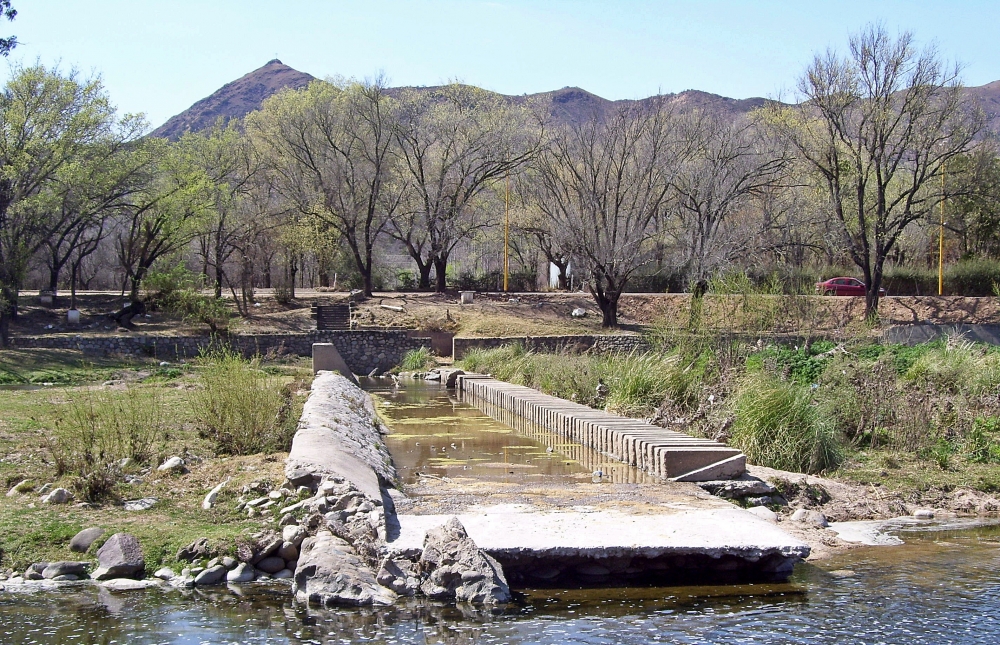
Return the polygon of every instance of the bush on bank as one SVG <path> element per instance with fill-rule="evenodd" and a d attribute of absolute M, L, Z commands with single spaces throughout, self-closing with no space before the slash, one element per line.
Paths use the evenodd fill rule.
<path fill-rule="evenodd" d="M 533 353 L 518 345 L 468 353 L 461 367 L 615 412 L 636 417 L 654 416 L 669 422 L 683 423 L 689 432 L 727 441 L 744 451 L 753 463 L 788 470 L 817 473 L 851 465 L 870 452 L 907 455 L 940 469 L 953 469 L 961 465 L 1000 463 L 1000 349 L 951 339 L 916 346 L 882 345 L 863 339 L 840 344 L 823 341 L 796 347 L 748 344 L 692 335 L 652 353 L 602 356 Z M 608 387 L 603 398 L 595 390 L 599 381 Z M 891 466 L 899 459 L 887 456 L 884 461 Z"/>
<path fill-rule="evenodd" d="M 202 387 L 191 397 L 192 412 L 197 421 L 199 432 L 214 443 L 217 454 L 241 455 L 288 450 L 295 431 L 295 420 L 291 414 L 291 390 L 281 387 L 277 379 L 263 370 L 259 356 L 248 359 L 230 349 L 223 349 L 203 355 L 200 360 L 199 380 Z"/>

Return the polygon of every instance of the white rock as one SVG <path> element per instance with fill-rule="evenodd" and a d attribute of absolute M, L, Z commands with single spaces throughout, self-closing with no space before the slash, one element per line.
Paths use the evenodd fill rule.
<path fill-rule="evenodd" d="M 128 511 L 142 511 L 147 510 L 157 503 L 157 498 L 151 497 L 134 500 L 129 500 L 124 502 L 124 509 Z"/>
<path fill-rule="evenodd" d="M 273 579 L 290 579 L 294 576 L 294 572 L 288 569 L 283 569 L 271 575 Z"/>
<path fill-rule="evenodd" d="M 283 527 L 282 536 L 284 542 L 290 543 L 296 547 L 300 546 L 303 540 L 307 535 L 306 529 L 301 526 L 293 525 Z"/>
<path fill-rule="evenodd" d="M 756 506 L 745 510 L 750 513 L 760 518 L 772 523 L 777 523 L 778 519 L 776 513 L 764 506 Z"/>
<path fill-rule="evenodd" d="M 791 518 L 794 521 L 807 524 L 810 524 L 820 528 L 826 528 L 829 524 L 827 519 L 824 514 L 818 511 L 806 509 L 798 509 L 793 514 Z"/>
<path fill-rule="evenodd" d="M 934 510 L 925 508 L 923 509 L 915 509 L 912 514 L 914 518 L 921 519 L 934 519 L 935 515 Z"/>
<path fill-rule="evenodd" d="M 51 504 L 63 504 L 68 502 L 74 497 L 67 489 L 59 487 L 61 488 L 56 488 L 42 498 L 42 503 Z"/>
<path fill-rule="evenodd" d="M 164 461 L 157 469 L 158 471 L 165 472 L 178 472 L 183 470 L 185 465 L 184 460 L 177 456 L 173 456 Z"/>
<path fill-rule="evenodd" d="M 9 489 L 6 495 L 8 497 L 14 497 L 30 490 L 30 480 L 24 479 L 19 482 Z"/>
<path fill-rule="evenodd" d="M 139 580 L 120 578 L 106 580 L 98 583 L 107 589 L 117 591 L 126 591 L 141 590 L 159 585 L 155 580 Z"/>
<path fill-rule="evenodd" d="M 219 494 L 223 487 L 231 480 L 227 479 L 214 487 L 205 497 L 202 503 L 202 509 L 208 510 L 212 508 L 216 502 Z"/>
<path fill-rule="evenodd" d="M 165 567 L 156 571 L 153 575 L 153 577 L 163 580 L 168 581 L 172 579 L 178 575 L 170 568 Z"/>
<path fill-rule="evenodd" d="M 576 308 L 571 311 L 571 316 L 576 318 L 583 317 L 587 316 L 587 311 L 582 308 Z"/>
<path fill-rule="evenodd" d="M 252 565 L 248 563 L 240 563 L 232 570 L 227 572 L 226 577 L 226 581 L 232 583 L 241 583 L 253 581 L 255 577 L 255 571 Z"/>

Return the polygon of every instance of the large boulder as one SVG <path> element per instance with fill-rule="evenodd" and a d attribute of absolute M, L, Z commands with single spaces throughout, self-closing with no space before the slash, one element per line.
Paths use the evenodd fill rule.
<path fill-rule="evenodd" d="M 70 550 L 75 552 L 84 553 L 89 550 L 92 544 L 104 534 L 104 529 L 99 527 L 92 527 L 79 531 L 71 540 L 69 546 Z"/>
<path fill-rule="evenodd" d="M 480 549 L 468 535 L 458 518 L 454 517 L 445 524 L 428 531 L 425 537 L 423 553 L 418 563 L 419 569 L 426 577 L 421 586 L 421 591 L 431 599 L 488 604 L 509 602 L 511 598 L 510 591 L 499 563 Z"/>
<path fill-rule="evenodd" d="M 91 575 L 92 579 L 99 580 L 139 577 L 143 573 L 145 564 L 142 550 L 137 538 L 129 534 L 123 533 L 116 533 L 109 538 L 97 552 L 98 562 L 99 567 Z"/>
<path fill-rule="evenodd" d="M 67 575 L 79 577 L 84 577 L 86 573 L 87 562 L 65 561 L 59 562 L 51 562 L 43 569 L 42 574 L 43 578 L 48 579 L 53 579 L 62 576 Z"/>
<path fill-rule="evenodd" d="M 293 593 L 298 601 L 326 606 L 390 605 L 394 602 L 396 595 L 388 589 L 378 584 L 373 573 L 361 559 L 351 545 L 323 529 L 313 537 L 306 538 L 302 543 L 293 583 Z"/>

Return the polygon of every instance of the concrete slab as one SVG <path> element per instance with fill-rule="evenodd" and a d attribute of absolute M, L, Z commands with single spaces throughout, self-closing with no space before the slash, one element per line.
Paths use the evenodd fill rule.
<path fill-rule="evenodd" d="M 457 515 L 476 544 L 496 557 L 529 551 L 541 556 L 585 556 L 597 558 L 626 555 L 650 558 L 666 554 L 703 554 L 715 557 L 730 555 L 759 558 L 775 553 L 788 557 L 806 557 L 811 549 L 805 543 L 789 535 L 774 525 L 738 508 L 685 510 L 660 514 L 631 514 L 612 510 L 540 512 L 530 512 L 529 508 L 494 507 Z M 447 522 L 453 515 L 399 515 L 400 535 L 387 546 L 396 551 L 421 550 L 426 531 Z"/>
<path fill-rule="evenodd" d="M 621 585 L 761 581 L 786 581 L 796 563 L 810 554 L 810 546 L 750 513 L 732 506 L 722 509 L 693 509 L 680 505 L 649 514 L 582 506 L 555 512 L 542 512 L 518 505 L 471 508 L 456 515 L 476 544 L 502 564 L 509 583 L 514 587 L 614 586 Z M 414 556 L 420 552 L 427 531 L 448 521 L 453 515 L 399 515 L 399 536 L 388 544 L 390 551 Z"/>

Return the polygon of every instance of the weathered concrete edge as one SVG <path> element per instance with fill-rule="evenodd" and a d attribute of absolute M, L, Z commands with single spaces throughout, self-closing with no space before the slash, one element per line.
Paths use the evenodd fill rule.
<path fill-rule="evenodd" d="M 349 481 L 367 496 L 376 500 L 382 498 L 381 485 L 395 482 L 396 474 L 388 450 L 382 437 L 381 426 L 369 395 L 342 375 L 328 371 L 320 371 L 315 376 L 310 395 L 305 404 L 286 464 L 286 475 L 299 468 L 311 471 L 315 476 L 341 477 Z"/>

